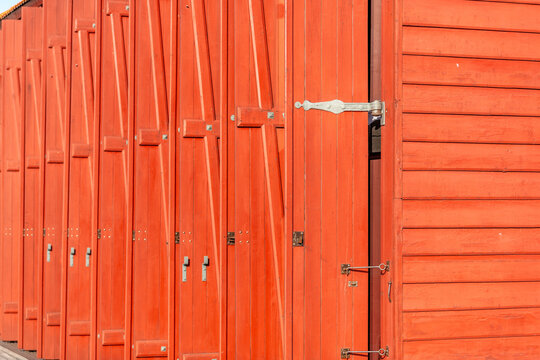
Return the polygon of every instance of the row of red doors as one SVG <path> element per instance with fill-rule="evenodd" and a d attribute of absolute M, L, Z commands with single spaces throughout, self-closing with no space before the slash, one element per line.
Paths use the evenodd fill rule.
<path fill-rule="evenodd" d="M 368 265 L 368 129 L 366 113 L 339 113 L 293 107 L 295 102 L 341 100 L 348 103 L 368 101 L 368 1 L 198 0 L 44 0 L 42 7 L 23 8 L 21 20 L 3 20 L 1 33 L 2 165 L 1 169 L 2 225 L 1 339 L 14 342 L 46 359 L 101 359 L 162 358 L 190 360 L 231 359 L 338 359 L 349 355 L 341 349 L 364 350 L 368 349 L 368 271 L 344 271 L 342 267 Z"/>

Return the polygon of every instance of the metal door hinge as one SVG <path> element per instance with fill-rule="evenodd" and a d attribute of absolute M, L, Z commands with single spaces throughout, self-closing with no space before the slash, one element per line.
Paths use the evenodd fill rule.
<path fill-rule="evenodd" d="M 97 239 L 101 239 L 102 234 L 102 230 L 101 229 L 97 229 Z"/>
<path fill-rule="evenodd" d="M 339 114 L 343 112 L 369 112 L 373 117 L 373 121 L 380 120 L 380 125 L 385 125 L 385 104 L 383 101 L 377 100 L 367 103 L 346 103 L 340 100 L 336 100 L 313 103 L 307 100 L 302 103 L 298 102 L 294 103 L 296 108 L 302 108 L 306 111 L 313 109 L 330 112 L 335 114 Z"/>
<path fill-rule="evenodd" d="M 304 245 L 304 232 L 302 231 L 295 231 L 297 232 L 293 232 L 293 240 L 292 238 L 293 247 L 303 247 Z"/>
<path fill-rule="evenodd" d="M 179 244 L 180 242 L 180 234 L 179 232 L 175 232 L 175 244 Z"/>
<path fill-rule="evenodd" d="M 349 275 L 350 271 L 359 270 L 379 269 L 382 273 L 384 273 L 390 270 L 390 261 L 385 262 L 387 263 L 382 263 L 378 265 L 374 266 L 352 266 L 349 264 L 341 264 L 341 274 L 344 274 Z"/>
<path fill-rule="evenodd" d="M 46 235 L 46 230 L 47 229 L 43 228 L 43 237 L 47 236 Z"/>
<path fill-rule="evenodd" d="M 136 232 L 134 229 L 132 232 L 132 241 L 135 241 L 136 237 Z"/>
<path fill-rule="evenodd" d="M 354 351 L 350 350 L 350 348 L 342 348 L 340 353 L 341 357 L 341 359 L 349 359 L 351 354 L 352 355 L 356 355 L 373 354 L 378 354 L 380 358 L 384 358 L 389 356 L 389 347 L 387 346 L 378 350 Z"/>
<path fill-rule="evenodd" d="M 228 232 L 227 235 L 227 245 L 235 245 L 235 232 Z"/>

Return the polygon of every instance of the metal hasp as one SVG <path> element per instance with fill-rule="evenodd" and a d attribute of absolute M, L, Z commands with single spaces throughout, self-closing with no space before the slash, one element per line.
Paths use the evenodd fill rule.
<path fill-rule="evenodd" d="M 385 102 L 378 100 L 368 103 L 346 103 L 340 100 L 336 100 L 313 103 L 307 100 L 302 103 L 296 101 L 295 106 L 297 109 L 302 108 L 306 111 L 314 109 L 315 110 L 327 111 L 335 114 L 339 114 L 345 112 L 368 112 L 373 116 L 373 120 L 380 120 L 381 126 L 385 124 Z"/>
<path fill-rule="evenodd" d="M 70 267 L 73 267 L 74 261 L 74 256 L 76 253 L 76 249 L 73 247 L 72 246 L 70 253 Z"/>
<path fill-rule="evenodd" d="M 344 274 L 349 275 L 351 271 L 358 270 L 375 269 L 379 269 L 382 273 L 386 272 L 390 270 L 390 261 L 385 262 L 387 263 L 381 263 L 380 265 L 374 266 L 358 266 L 356 267 L 349 264 L 341 264 L 341 274 Z"/>
<path fill-rule="evenodd" d="M 184 261 L 182 265 L 182 282 L 186 282 L 187 280 L 187 268 L 189 265 L 190 261 L 188 256 L 184 256 Z"/>
<path fill-rule="evenodd" d="M 203 260 L 202 269 L 202 281 L 205 282 L 207 281 L 207 268 L 209 265 L 209 258 L 208 256 L 204 256 Z"/>
<path fill-rule="evenodd" d="M 52 246 L 52 244 L 48 244 L 47 247 L 47 262 L 50 262 L 51 258 Z"/>
<path fill-rule="evenodd" d="M 302 231 L 295 231 L 297 232 L 293 232 L 293 239 L 292 243 L 293 247 L 303 247 L 304 245 L 304 232 Z"/>
<path fill-rule="evenodd" d="M 348 348 L 342 348 L 340 353 L 341 357 L 341 359 L 349 359 L 351 354 L 352 355 L 356 355 L 373 354 L 378 354 L 380 358 L 384 358 L 388 356 L 389 356 L 389 348 L 387 345 L 386 348 L 382 348 L 378 350 L 374 350 L 368 351 L 370 350 L 362 351 L 353 351 Z"/>
<path fill-rule="evenodd" d="M 86 267 L 89 267 L 90 266 L 90 262 L 91 248 L 87 248 L 86 255 Z"/>

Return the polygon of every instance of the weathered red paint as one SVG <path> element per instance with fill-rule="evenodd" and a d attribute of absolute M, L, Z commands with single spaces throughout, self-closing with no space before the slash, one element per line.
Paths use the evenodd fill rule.
<path fill-rule="evenodd" d="M 18 339 L 18 314 L 20 310 L 20 285 L 21 265 L 20 256 L 22 244 L 22 169 L 21 160 L 23 141 L 23 135 L 22 78 L 21 74 L 22 66 L 22 22 L 18 20 L 8 20 L 3 23 L 4 49 L 4 67 L 3 71 L 4 85 L 3 99 L 4 109 L 2 140 L 2 158 L 4 172 L 2 186 L 2 270 L 3 276 L 2 289 L 2 341 L 14 341 Z"/>
<path fill-rule="evenodd" d="M 22 9 L 23 33 L 23 48 L 22 54 L 24 62 L 22 73 L 24 86 L 23 111 L 24 119 L 24 151 L 22 155 L 24 162 L 24 196 L 23 227 L 21 255 L 22 271 L 20 287 L 21 291 L 20 301 L 22 310 L 19 314 L 19 346 L 26 350 L 36 350 L 38 333 L 38 279 L 39 249 L 38 244 L 40 204 L 41 157 L 43 157 L 41 131 L 41 86 L 42 82 L 41 71 L 42 64 L 43 22 L 43 8 L 29 7 Z"/>

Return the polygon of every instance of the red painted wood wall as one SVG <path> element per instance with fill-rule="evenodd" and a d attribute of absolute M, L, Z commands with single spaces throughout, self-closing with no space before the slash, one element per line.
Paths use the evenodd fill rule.
<path fill-rule="evenodd" d="M 540 321 L 537 309 L 540 305 L 539 256 L 537 162 L 539 98 L 538 58 L 540 2 L 536 1 L 453 1 L 403 0 L 386 3 L 384 8 L 383 43 L 383 87 L 390 114 L 389 125 L 383 128 L 383 230 L 384 256 L 392 259 L 394 270 L 383 280 L 382 289 L 392 280 L 392 303 L 383 302 L 383 343 L 387 342 L 393 350 L 391 358 L 404 359 L 515 359 L 537 359 L 540 346 L 537 331 Z"/>

